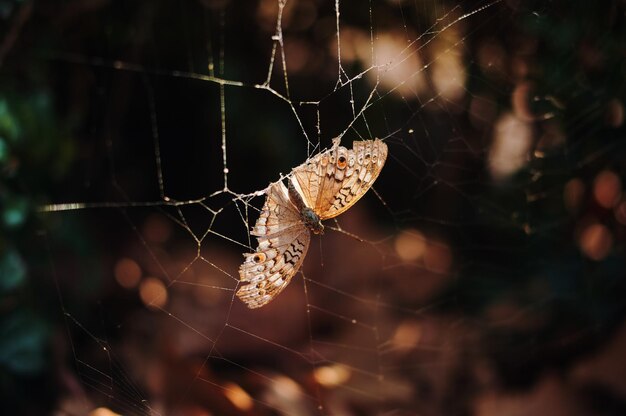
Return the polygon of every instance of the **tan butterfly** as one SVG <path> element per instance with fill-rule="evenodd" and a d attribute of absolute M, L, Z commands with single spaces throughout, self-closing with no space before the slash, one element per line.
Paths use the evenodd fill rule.
<path fill-rule="evenodd" d="M 255 252 L 244 254 L 245 259 L 239 271 L 242 284 L 235 294 L 250 308 L 258 308 L 270 302 L 285 288 L 302 264 L 310 243 L 310 232 L 322 235 L 324 228 L 321 221 L 338 216 L 357 202 L 367 191 L 378 177 L 387 157 L 387 145 L 379 139 L 363 141 L 354 141 L 352 150 L 339 145 L 339 140 L 335 141 L 332 148 L 313 157 L 294 169 L 287 178 L 287 186 L 281 181 L 270 184 L 265 192 L 267 196 L 259 217 L 251 234 L 257 237 L 258 246 Z"/>

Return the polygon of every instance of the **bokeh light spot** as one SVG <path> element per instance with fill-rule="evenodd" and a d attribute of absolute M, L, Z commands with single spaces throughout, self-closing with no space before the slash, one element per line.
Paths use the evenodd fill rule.
<path fill-rule="evenodd" d="M 414 261 L 420 259 L 423 255 L 426 249 L 426 239 L 422 233 L 414 229 L 408 229 L 403 231 L 396 237 L 394 245 L 395 251 L 402 260 L 409 261 Z"/>
<path fill-rule="evenodd" d="M 140 297 L 143 303 L 148 307 L 152 309 L 158 309 L 163 307 L 166 305 L 168 296 L 167 289 L 162 281 L 153 277 L 148 277 L 143 280 L 140 285 L 139 290 Z"/>
<path fill-rule="evenodd" d="M 99 407 L 89 412 L 89 416 L 121 416 L 121 415 L 107 408 L 103 407 Z"/>
<path fill-rule="evenodd" d="M 397 348 L 404 349 L 410 349 L 415 347 L 419 342 L 422 337 L 422 330 L 421 326 L 417 323 L 412 321 L 405 321 L 400 324 L 396 330 L 393 336 L 392 342 Z"/>
<path fill-rule="evenodd" d="M 494 129 L 494 137 L 489 156 L 489 165 L 492 176 L 497 180 L 504 180 L 527 164 L 532 138 L 532 131 L 529 124 L 510 113 L 506 113 L 499 118 L 496 123 Z"/>
<path fill-rule="evenodd" d="M 618 202 L 621 196 L 621 190 L 622 186 L 620 178 L 612 171 L 605 170 L 599 173 L 594 180 L 593 191 L 594 197 L 600 206 L 608 209 L 614 207 Z"/>
<path fill-rule="evenodd" d="M 445 102 L 461 100 L 465 95 L 465 85 L 467 76 L 465 68 L 460 54 L 452 51 L 447 51 L 442 55 L 433 64 L 432 81 L 438 96 L 442 98 Z M 457 109 L 453 106 L 447 108 L 448 112 Z"/>
<path fill-rule="evenodd" d="M 424 71 L 422 71 L 423 65 L 422 59 L 418 52 L 420 45 L 416 42 L 412 45 L 407 45 L 407 39 L 415 39 L 412 33 L 408 35 L 404 32 L 383 32 L 375 39 L 374 50 L 376 64 L 381 66 L 379 70 L 368 72 L 368 78 L 372 85 L 380 84 L 384 88 L 401 97 L 412 97 L 420 94 L 427 88 L 427 84 Z M 360 56 L 363 64 L 367 66 L 371 64 L 371 52 L 366 56 Z M 367 42 L 367 48 L 371 48 L 368 37 L 363 37 L 363 41 Z M 364 50 L 365 44 L 356 50 Z"/>
<path fill-rule="evenodd" d="M 281 396 L 289 400 L 294 400 L 299 398 L 302 394 L 302 390 L 300 386 L 292 379 L 283 375 L 279 375 L 274 378 L 274 382 L 272 384 L 273 390 Z"/>
<path fill-rule="evenodd" d="M 587 226 L 581 233 L 579 239 L 579 245 L 582 252 L 590 259 L 598 261 L 604 259 L 609 253 L 611 249 L 613 241 L 612 235 L 607 227 L 601 224 L 595 223 Z"/>
<path fill-rule="evenodd" d="M 227 398 L 234 406 L 243 411 L 250 411 L 253 407 L 253 400 L 249 394 L 238 385 L 234 383 L 227 383 L 224 387 L 224 393 Z"/>
<path fill-rule="evenodd" d="M 127 258 L 122 258 L 115 264 L 114 271 L 114 275 L 117 282 L 124 288 L 129 289 L 136 287 L 140 280 L 142 275 L 141 269 L 138 264 L 134 260 Z"/>
<path fill-rule="evenodd" d="M 325 387 L 335 387 L 345 383 L 349 380 L 351 376 L 351 372 L 349 368 L 345 366 L 338 364 L 332 365 L 319 367 L 314 370 L 314 379 L 321 385 Z"/>

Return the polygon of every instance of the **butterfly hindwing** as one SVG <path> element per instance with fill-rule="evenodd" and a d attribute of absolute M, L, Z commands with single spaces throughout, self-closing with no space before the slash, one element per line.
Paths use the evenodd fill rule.
<path fill-rule="evenodd" d="M 268 189 L 266 200 L 252 233 L 258 240 L 257 252 L 244 254 L 245 259 L 239 270 L 241 285 L 235 294 L 250 308 L 258 308 L 268 303 L 284 289 L 301 266 L 307 251 L 310 240 L 310 232 L 301 221 L 299 213 L 289 199 L 286 188 L 282 182 L 273 183 Z"/>

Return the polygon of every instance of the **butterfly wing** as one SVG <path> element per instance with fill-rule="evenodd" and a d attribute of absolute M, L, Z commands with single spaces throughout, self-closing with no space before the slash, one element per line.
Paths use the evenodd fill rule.
<path fill-rule="evenodd" d="M 275 298 L 287 285 L 301 266 L 309 246 L 310 238 L 310 232 L 303 223 L 297 210 L 290 200 L 285 185 L 281 182 L 276 182 L 268 188 L 266 199 L 260 215 L 251 233 L 257 237 L 258 245 L 256 252 L 244 254 L 245 259 L 239 270 L 241 285 L 235 294 L 250 308 L 257 308 L 265 305 Z"/>
<path fill-rule="evenodd" d="M 292 170 L 292 181 L 307 207 L 314 209 L 317 198 L 323 182 L 323 176 L 330 159 L 333 149 L 330 149 L 309 159 L 304 163 Z"/>
<path fill-rule="evenodd" d="M 244 254 L 245 260 L 239 269 L 241 285 L 235 294 L 250 308 L 257 308 L 265 305 L 272 300 L 285 288 L 302 264 L 310 243 L 310 232 L 304 223 L 298 209 L 290 199 L 288 191 L 284 184 L 280 181 L 269 185 L 265 202 L 260 215 L 251 234 L 257 237 L 258 246 L 255 252 Z M 350 150 L 336 144 L 330 149 L 315 156 L 293 170 L 291 179 L 293 184 L 307 206 L 313 209 L 322 220 L 335 217 L 348 209 L 366 193 L 378 176 L 386 160 L 387 154 L 387 145 L 377 138 L 376 140 L 356 141 Z"/>
<path fill-rule="evenodd" d="M 386 160 L 388 149 L 386 144 L 378 139 L 373 140 L 353 142 L 353 148 L 349 150 L 341 146 L 336 146 L 312 158 L 302 165 L 293 170 L 293 175 L 297 182 L 307 206 L 312 207 L 317 214 L 322 220 L 336 217 L 354 205 L 367 191 L 377 178 Z"/>
<path fill-rule="evenodd" d="M 315 210 L 322 220 L 336 217 L 351 207 L 368 191 L 379 175 L 386 160 L 388 151 L 387 145 L 379 139 L 374 140 L 358 141 L 353 142 L 353 148 L 349 150 L 341 147 L 337 148 L 333 164 L 329 163 L 316 201 Z"/>

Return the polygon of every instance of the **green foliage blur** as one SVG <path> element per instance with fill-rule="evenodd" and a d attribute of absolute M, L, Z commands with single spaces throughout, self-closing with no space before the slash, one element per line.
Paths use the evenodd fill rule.
<path fill-rule="evenodd" d="M 0 69 L 0 320 L 0 398 L 4 411 L 20 413 L 29 407 L 39 407 L 28 398 L 32 394 L 40 395 L 42 404 L 51 398 L 52 389 L 47 388 L 49 394 L 42 391 L 49 382 L 51 367 L 51 343 L 52 327 L 58 319 L 51 315 L 50 282 L 42 282 L 36 270 L 46 263 L 45 255 L 38 249 L 41 224 L 37 209 L 47 199 L 46 195 L 52 184 L 66 173 L 73 159 L 73 148 L 66 128 L 58 118 L 53 102 L 53 93 L 45 82 L 45 69 L 38 67 L 19 68 L 6 61 Z M 26 2 L 20 1 L 1 1 L 0 6 L 0 25 L 6 34 L 12 18 Z"/>

